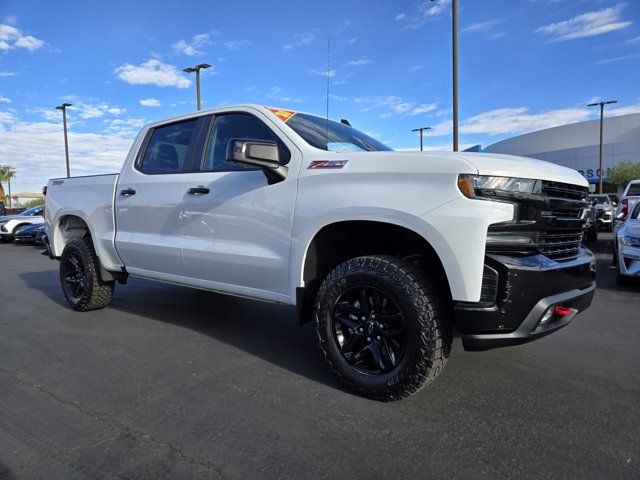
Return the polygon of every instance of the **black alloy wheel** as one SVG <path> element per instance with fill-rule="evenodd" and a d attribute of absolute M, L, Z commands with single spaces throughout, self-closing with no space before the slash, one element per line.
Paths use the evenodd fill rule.
<path fill-rule="evenodd" d="M 378 288 L 368 286 L 350 288 L 340 296 L 334 306 L 332 316 L 334 339 L 343 358 L 360 372 L 371 375 L 377 375 L 387 373 L 393 370 L 403 357 L 406 349 L 406 329 L 403 315 L 398 307 L 385 292 Z"/>
<path fill-rule="evenodd" d="M 86 273 L 78 254 L 74 252 L 66 258 L 64 269 L 64 280 L 63 287 L 67 295 L 73 300 L 77 301 L 81 299 L 86 290 L 87 280 Z"/>

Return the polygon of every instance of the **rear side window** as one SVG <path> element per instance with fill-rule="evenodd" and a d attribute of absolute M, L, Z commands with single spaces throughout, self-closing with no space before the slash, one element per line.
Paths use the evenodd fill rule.
<path fill-rule="evenodd" d="M 157 127 L 153 129 L 142 159 L 138 167 L 141 172 L 148 174 L 165 174 L 178 173 L 188 169 L 189 159 L 193 154 L 198 128 L 198 118 Z"/>
<path fill-rule="evenodd" d="M 629 186 L 627 196 L 640 196 L 640 183 L 635 183 L 630 185 Z"/>
<path fill-rule="evenodd" d="M 269 141 L 277 142 L 279 149 L 280 162 L 284 164 L 288 163 L 290 156 L 288 149 L 273 131 L 259 119 L 250 114 L 238 113 L 230 113 L 216 116 L 209 134 L 202 167 L 202 171 L 221 171 L 254 170 L 253 168 L 228 162 L 226 158 L 228 144 L 230 140 L 235 139 Z"/>

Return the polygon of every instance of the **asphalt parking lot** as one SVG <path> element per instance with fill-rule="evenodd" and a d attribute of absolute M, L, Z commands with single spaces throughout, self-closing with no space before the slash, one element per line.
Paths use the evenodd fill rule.
<path fill-rule="evenodd" d="M 321 361 L 312 326 L 296 326 L 293 309 L 135 279 L 126 286 L 118 286 L 111 307 L 82 315 L 67 308 L 58 284 L 56 263 L 40 255 L 35 247 L 0 244 L 0 478 L 96 479 L 101 478 L 222 478 L 226 479 L 289 478 L 639 478 L 640 438 L 640 286 L 617 287 L 606 249 L 612 234 L 603 234 L 595 249 L 599 254 L 599 287 L 592 307 L 561 332 L 532 344 L 480 353 L 463 352 L 458 338 L 446 369 L 430 388 L 407 401 L 385 404 L 363 399 L 344 391 Z"/>

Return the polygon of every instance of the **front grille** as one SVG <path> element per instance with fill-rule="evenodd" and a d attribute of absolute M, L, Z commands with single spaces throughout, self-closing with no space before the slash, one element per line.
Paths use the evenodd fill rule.
<path fill-rule="evenodd" d="M 569 231 L 550 231 L 544 232 L 539 235 L 538 248 L 541 253 L 549 258 L 557 260 L 572 258 L 578 254 L 582 239 L 583 232 L 582 228 Z"/>
<path fill-rule="evenodd" d="M 557 182 L 543 181 L 542 184 L 542 194 L 549 197 L 553 197 L 576 200 L 586 200 L 588 193 L 588 187 L 585 187 Z"/>
<path fill-rule="evenodd" d="M 582 217 L 583 213 L 583 209 L 557 209 L 549 212 L 547 216 L 551 216 L 559 218 L 571 218 L 578 219 Z"/>
<path fill-rule="evenodd" d="M 503 243 L 494 245 L 487 244 L 487 252 L 528 255 L 536 253 L 557 261 L 565 261 L 576 257 L 580 251 L 583 233 L 589 219 L 595 217 L 594 212 L 587 210 L 592 207 L 588 199 L 588 188 L 559 182 L 541 181 L 535 193 L 517 197 L 511 196 L 504 200 L 517 203 L 516 218 L 512 221 L 490 226 L 489 233 L 497 232 L 518 237 L 529 237 L 532 241 L 527 245 L 520 242 L 511 245 Z"/>

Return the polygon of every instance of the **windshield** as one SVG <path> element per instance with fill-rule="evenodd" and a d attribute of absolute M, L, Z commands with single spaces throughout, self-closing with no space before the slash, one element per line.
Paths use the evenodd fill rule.
<path fill-rule="evenodd" d="M 608 196 L 606 195 L 593 195 L 589 197 L 593 200 L 596 200 L 598 204 L 609 204 L 610 202 L 610 200 Z"/>
<path fill-rule="evenodd" d="M 633 219 L 640 219 L 640 201 L 637 201 L 633 210 L 630 218 Z"/>
<path fill-rule="evenodd" d="M 24 216 L 34 216 L 41 215 L 44 207 L 42 206 L 36 206 L 24 211 L 19 215 Z"/>
<path fill-rule="evenodd" d="M 377 151 L 391 151 L 392 149 L 371 137 L 347 125 L 311 115 L 300 113 L 296 113 L 285 122 L 308 143 L 312 146 L 324 150 L 338 152 Z"/>

